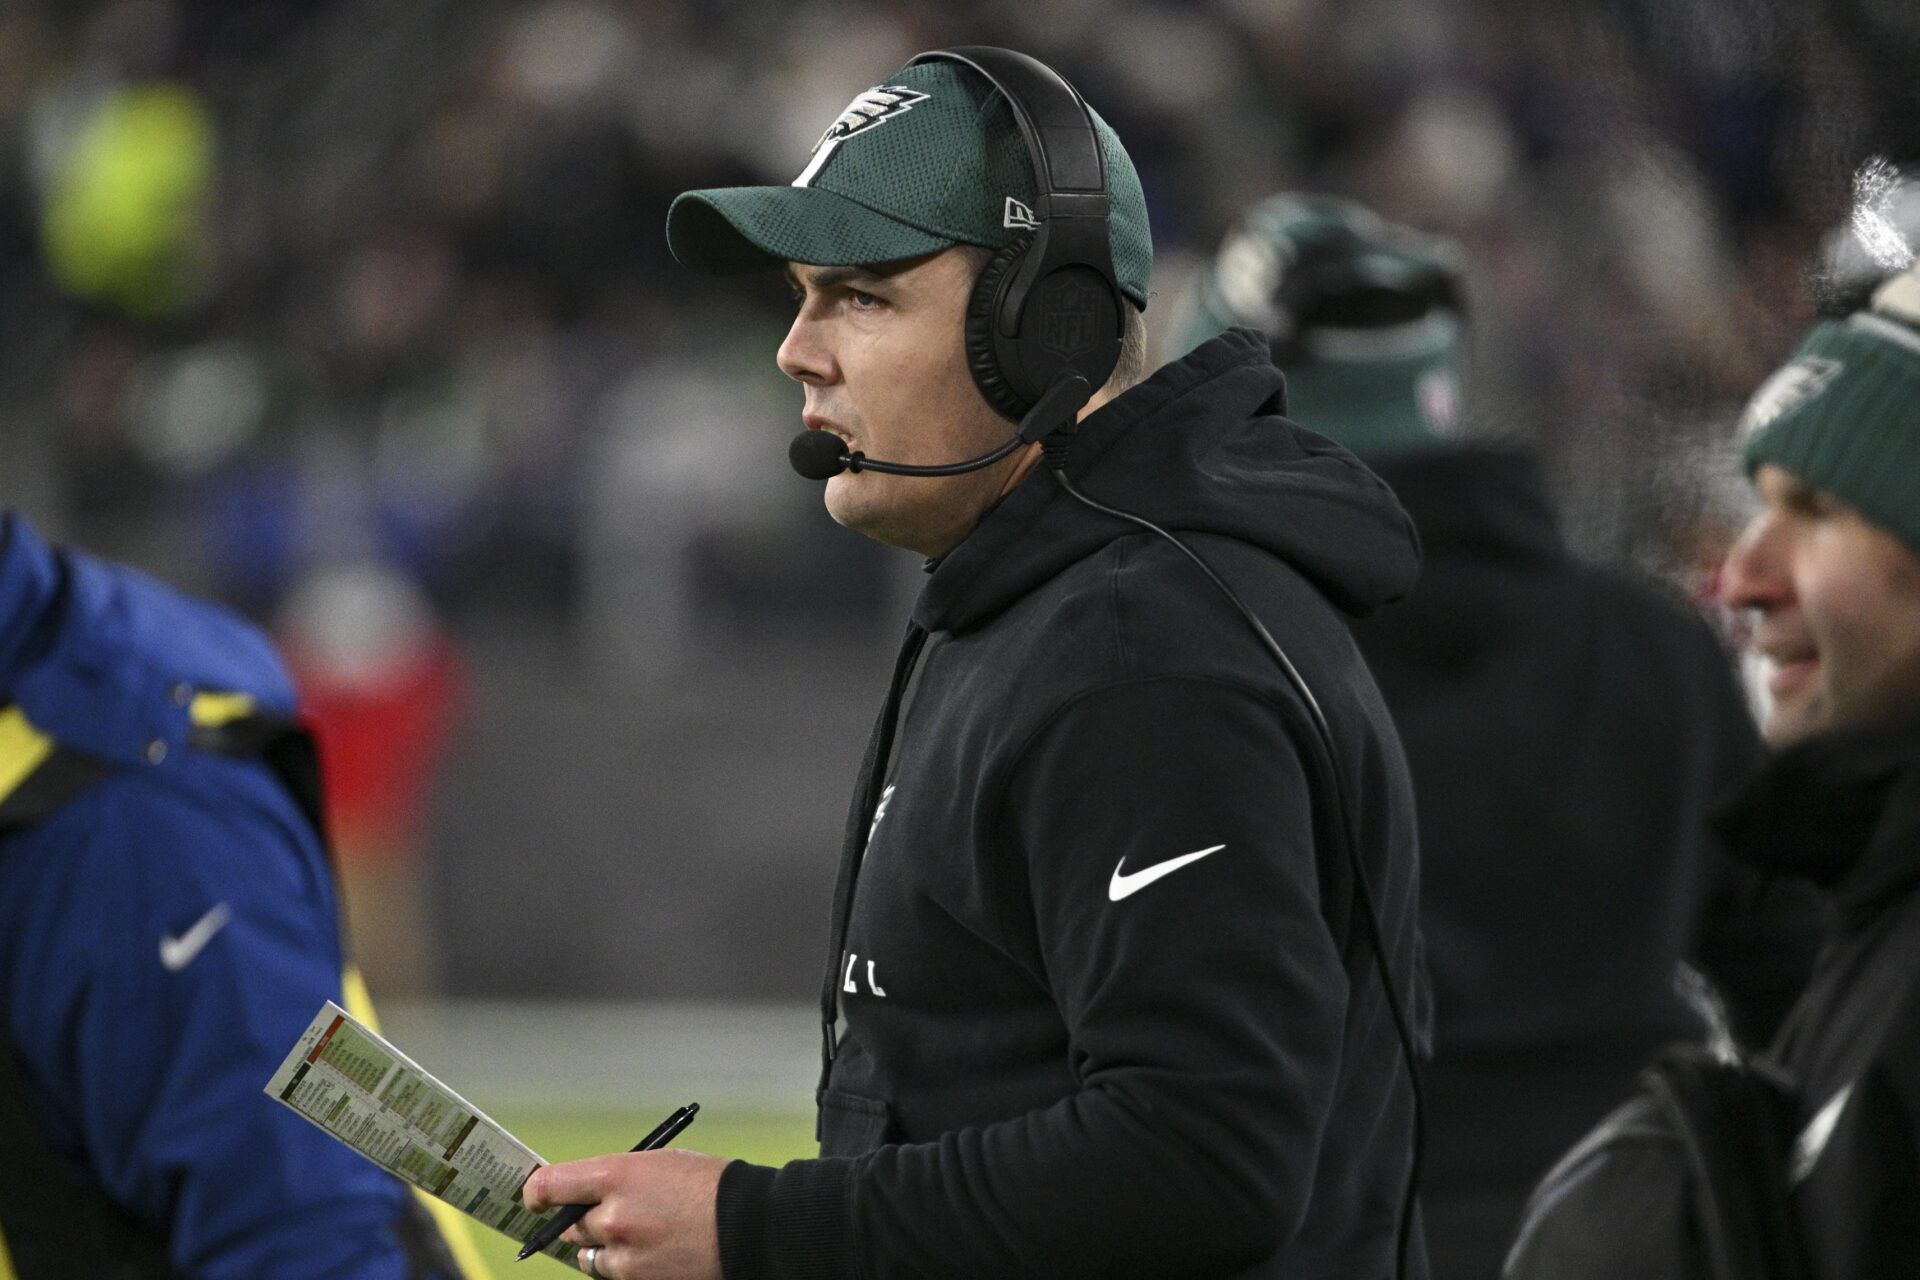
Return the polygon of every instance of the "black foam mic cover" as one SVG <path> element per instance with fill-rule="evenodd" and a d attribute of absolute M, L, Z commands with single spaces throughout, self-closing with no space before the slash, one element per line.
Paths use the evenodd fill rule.
<path fill-rule="evenodd" d="M 799 475 L 810 480 L 826 480 L 846 469 L 849 464 L 845 442 L 832 432 L 822 429 L 807 429 L 792 440 L 789 450 L 790 464 Z"/>

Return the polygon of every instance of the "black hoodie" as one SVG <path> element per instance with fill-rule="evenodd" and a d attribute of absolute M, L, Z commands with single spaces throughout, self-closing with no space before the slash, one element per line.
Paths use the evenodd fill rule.
<path fill-rule="evenodd" d="M 1530 1188 L 1555 1158 L 1630 1091 L 1645 1061 L 1664 1043 L 1701 1034 L 1673 988 L 1675 965 L 1694 958 L 1732 1002 L 1737 1030 L 1764 1043 L 1805 979 L 1815 938 L 1804 899 L 1739 873 L 1707 830 L 1710 809 L 1759 764 L 1759 743 L 1726 654 L 1699 615 L 1640 580 L 1579 559 L 1564 545 L 1538 464 L 1518 452 L 1460 445 L 1380 460 L 1376 465 L 1417 524 L 1426 553 L 1420 583 L 1406 600 L 1355 626 L 1356 638 L 1396 718 L 1419 793 L 1423 927 L 1436 1000 L 1435 1059 L 1427 1075 L 1423 1207 L 1433 1268 L 1441 1277 L 1497 1275 Z"/>
<path fill-rule="evenodd" d="M 1411 1090 L 1355 892 L 1324 757 L 1299 698 L 1231 604 L 1167 543 L 1078 504 L 1039 468 L 932 571 L 851 814 L 839 899 L 852 905 L 830 978 L 845 1023 L 820 1102 L 821 1157 L 775 1169 L 730 1165 L 718 1196 L 721 1255 L 728 1280 L 792 1277 L 1171 1276 L 1386 1277 L 1412 1148 Z M 1324 710 L 1398 991 L 1416 994 L 1416 869 L 1412 799 L 1397 737 L 1340 612 L 1357 615 L 1408 590 L 1418 567 L 1413 528 L 1387 488 L 1348 453 L 1283 419 L 1283 382 L 1260 338 L 1234 330 L 1169 366 L 1084 420 L 1068 471 L 1087 495 L 1179 531 L 1278 637 Z"/>
<path fill-rule="evenodd" d="M 1797 1136 L 1789 1168 L 1791 1196 L 1815 1280 L 1920 1275 L 1920 996 L 1920 711 L 1909 709 L 1894 719 L 1815 736 L 1777 754 L 1720 825 L 1741 856 L 1766 871 L 1801 877 L 1820 888 L 1833 909 L 1834 930 L 1770 1054 L 1788 1075 L 1797 1099 Z"/>

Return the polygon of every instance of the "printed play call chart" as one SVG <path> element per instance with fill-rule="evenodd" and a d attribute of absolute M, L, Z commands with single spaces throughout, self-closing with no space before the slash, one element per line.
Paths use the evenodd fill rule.
<path fill-rule="evenodd" d="M 528 1175 L 546 1161 L 380 1036 L 330 1001 L 317 1014 L 266 1086 L 266 1092 L 345 1144 L 416 1187 L 522 1243 L 551 1215 L 532 1213 L 522 1205 L 520 1191 Z M 579 1247 L 558 1241 L 543 1252 L 571 1264 Z"/>

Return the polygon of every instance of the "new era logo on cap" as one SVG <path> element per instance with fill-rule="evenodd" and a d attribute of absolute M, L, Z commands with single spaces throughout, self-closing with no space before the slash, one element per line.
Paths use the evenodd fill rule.
<path fill-rule="evenodd" d="M 1003 227 L 1009 229 L 1037 230 L 1039 223 L 1032 210 L 1026 204 L 1009 195 L 1005 200 L 1003 216 Z"/>
<path fill-rule="evenodd" d="M 915 104 L 929 100 L 929 95 L 900 85 L 884 85 L 871 88 L 858 95 L 823 134 L 815 145 L 809 164 L 791 186 L 804 188 L 809 186 L 831 156 L 844 141 L 908 112 Z"/>

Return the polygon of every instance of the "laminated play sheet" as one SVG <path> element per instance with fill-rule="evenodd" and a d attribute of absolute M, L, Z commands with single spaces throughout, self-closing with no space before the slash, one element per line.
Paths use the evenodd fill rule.
<path fill-rule="evenodd" d="M 520 1191 L 529 1174 L 546 1161 L 375 1032 L 330 1001 L 317 1014 L 268 1083 L 266 1092 L 345 1144 L 416 1187 L 523 1244 L 552 1214 L 526 1210 Z M 571 1264 L 579 1247 L 558 1241 L 543 1252 Z"/>

